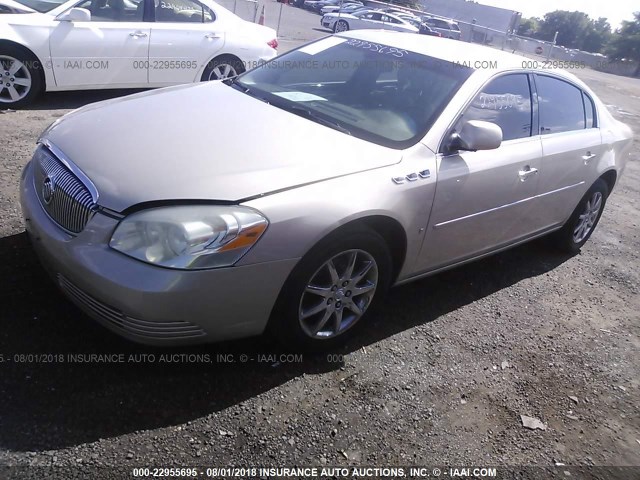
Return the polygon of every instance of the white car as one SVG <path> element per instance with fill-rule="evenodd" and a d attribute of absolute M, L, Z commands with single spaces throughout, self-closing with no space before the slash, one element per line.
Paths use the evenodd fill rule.
<path fill-rule="evenodd" d="M 330 13 L 323 16 L 321 20 L 322 26 L 330 29 L 336 32 L 343 32 L 348 30 L 363 29 L 384 29 L 405 32 L 416 33 L 420 30 L 407 21 L 395 15 L 375 10 L 366 10 L 352 13 L 353 14 L 334 13 Z"/>
<path fill-rule="evenodd" d="M 43 91 L 118 88 L 149 88 L 226 78 L 242 72 L 276 56 L 277 38 L 273 29 L 245 21 L 211 0 L 75 0 L 65 1 L 19 0 L 34 12 L 0 15 L 0 108 L 19 108 L 28 104 Z"/>
<path fill-rule="evenodd" d="M 338 5 L 330 5 L 322 7 L 320 11 L 323 15 L 328 13 L 332 13 L 340 11 L 342 13 L 352 13 L 358 10 L 363 9 L 369 9 L 360 3 L 344 3 L 342 6 Z"/>

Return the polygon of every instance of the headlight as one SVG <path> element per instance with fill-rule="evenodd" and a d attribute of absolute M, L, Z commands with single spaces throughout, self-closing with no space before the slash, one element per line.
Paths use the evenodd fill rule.
<path fill-rule="evenodd" d="M 156 208 L 135 213 L 122 220 L 116 229 L 109 244 L 112 248 L 132 257 L 151 264 L 178 269 L 200 269 L 220 267 L 233 265 L 255 244 L 269 224 L 266 218 L 254 210 L 239 206 L 202 206 L 181 206 Z"/>

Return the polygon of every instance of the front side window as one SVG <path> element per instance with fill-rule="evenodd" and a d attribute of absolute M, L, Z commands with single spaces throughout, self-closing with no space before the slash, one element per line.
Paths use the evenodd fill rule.
<path fill-rule="evenodd" d="M 139 22 L 143 21 L 144 9 L 144 0 L 87 0 L 75 6 L 85 8 L 91 12 L 91 22 Z"/>
<path fill-rule="evenodd" d="M 472 73 L 472 69 L 388 45 L 340 37 L 329 37 L 288 53 L 238 77 L 234 85 L 250 96 L 256 96 L 274 106 L 350 135 L 392 148 L 405 148 L 418 142 L 432 125 L 453 96 Z"/>
<path fill-rule="evenodd" d="M 565 81 L 544 75 L 536 75 L 536 84 L 539 102 L 540 122 L 540 133 L 544 135 L 585 129 L 586 123 L 582 91 L 576 87 Z"/>
<path fill-rule="evenodd" d="M 463 122 L 471 120 L 480 120 L 494 123 L 501 127 L 503 134 L 503 141 L 523 138 L 531 136 L 532 120 L 532 108 L 531 95 L 528 77 L 526 74 L 511 74 L 501 76 L 489 82 L 475 98 L 464 113 L 456 126 L 456 130 L 460 131 Z"/>
<path fill-rule="evenodd" d="M 182 23 L 205 23 L 212 22 L 215 18 L 213 12 L 202 4 L 196 1 L 190 0 L 155 0 L 155 18 L 156 22 Z"/>
<path fill-rule="evenodd" d="M 382 14 L 373 12 L 363 13 L 365 14 L 355 15 L 357 16 L 361 18 L 361 19 L 370 20 L 380 21 L 382 17 Z"/>

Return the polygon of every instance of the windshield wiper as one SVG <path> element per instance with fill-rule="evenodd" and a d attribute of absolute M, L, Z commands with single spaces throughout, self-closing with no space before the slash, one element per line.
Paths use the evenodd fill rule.
<path fill-rule="evenodd" d="M 351 135 L 351 132 L 337 122 L 331 120 L 318 115 L 311 110 L 307 108 L 297 105 L 276 105 L 286 110 L 304 117 L 311 120 L 339 131 L 348 135 Z"/>
<path fill-rule="evenodd" d="M 222 82 L 229 86 L 236 87 L 238 87 L 243 93 L 247 93 L 251 90 L 249 88 L 242 84 L 237 80 L 237 75 L 236 77 L 228 78 L 223 80 Z"/>

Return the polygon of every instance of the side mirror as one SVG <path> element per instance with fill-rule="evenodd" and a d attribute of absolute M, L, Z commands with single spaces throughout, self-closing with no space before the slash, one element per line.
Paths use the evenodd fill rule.
<path fill-rule="evenodd" d="M 72 22 L 87 22 L 91 21 L 91 14 L 89 10 L 82 8 L 72 8 L 60 14 L 55 18 L 59 21 Z"/>
<path fill-rule="evenodd" d="M 452 134 L 448 147 L 448 151 L 453 151 L 462 150 L 466 151 L 489 150 L 496 149 L 501 145 L 503 137 L 502 129 L 497 125 L 490 122 L 475 120 L 471 120 L 464 123 L 460 132 Z"/>

